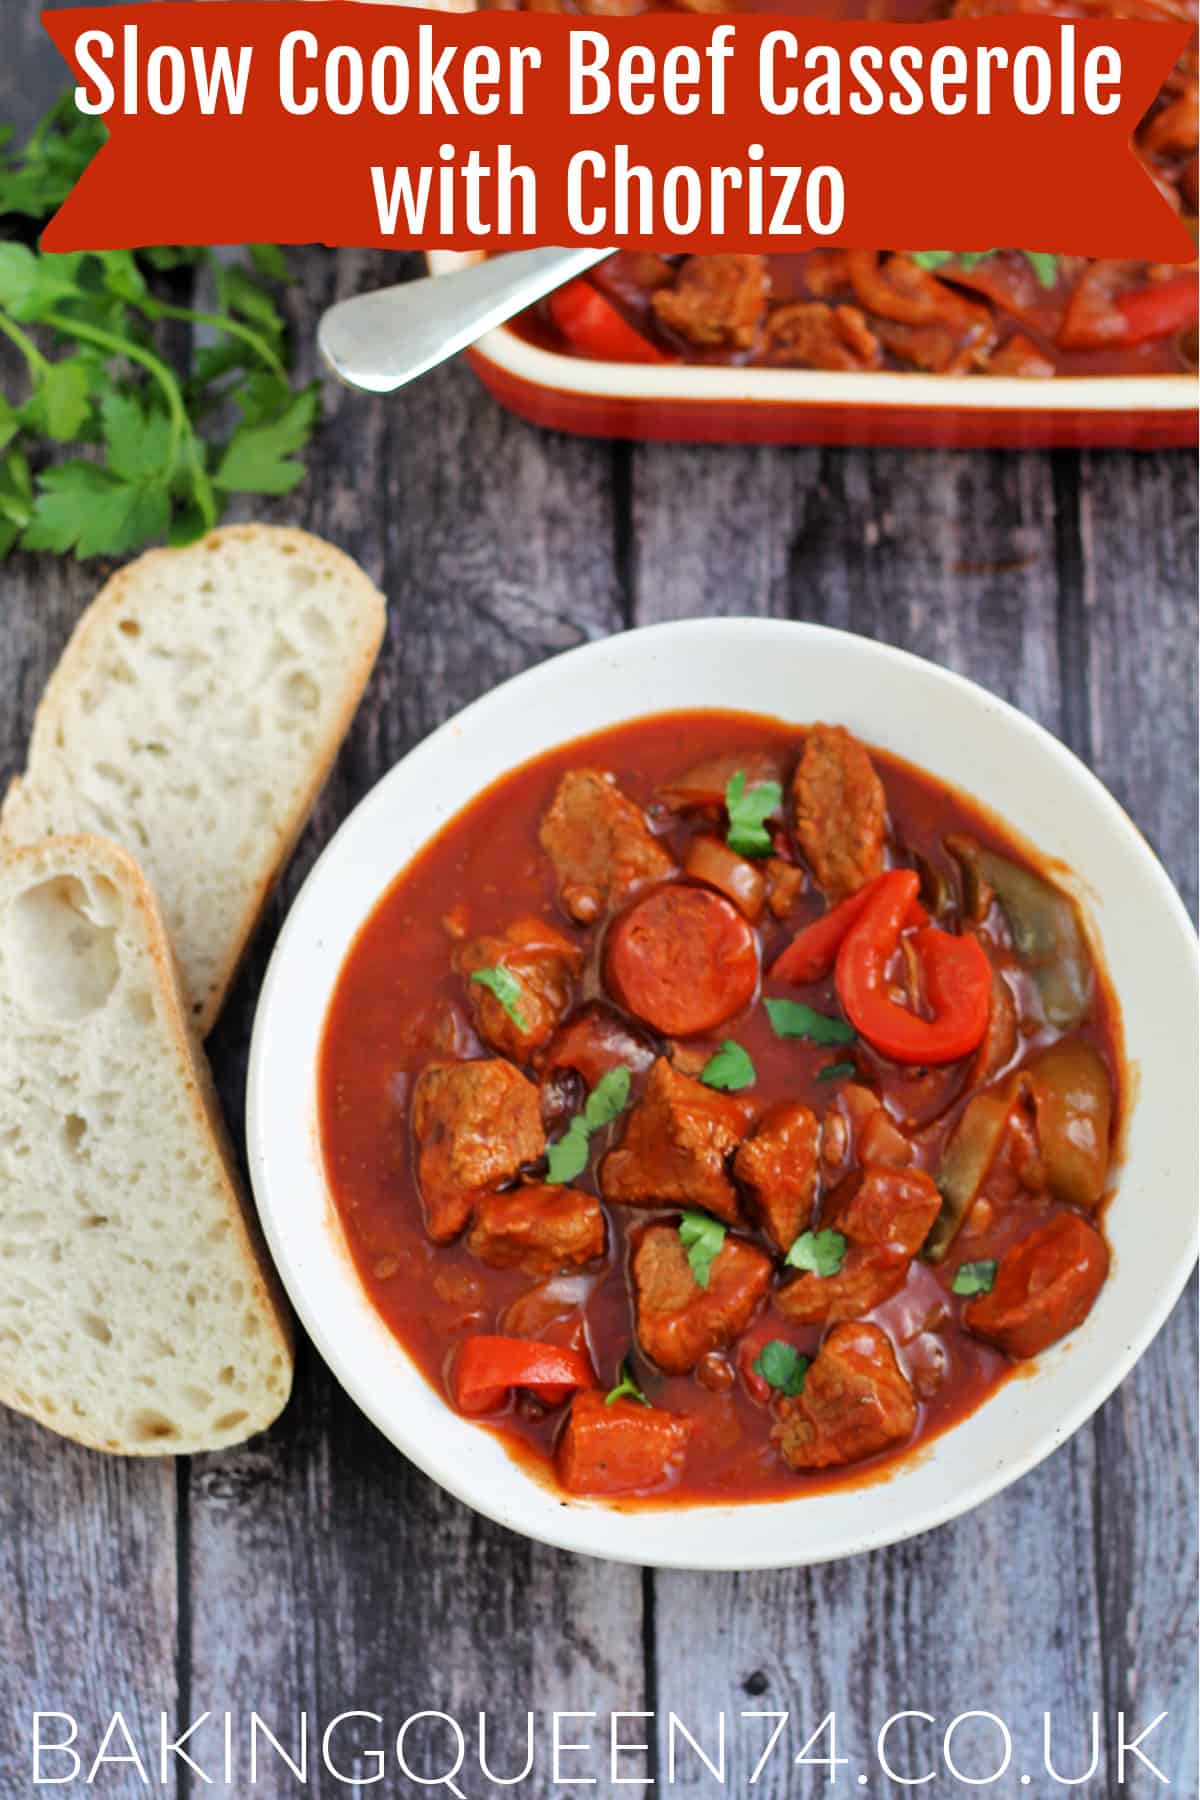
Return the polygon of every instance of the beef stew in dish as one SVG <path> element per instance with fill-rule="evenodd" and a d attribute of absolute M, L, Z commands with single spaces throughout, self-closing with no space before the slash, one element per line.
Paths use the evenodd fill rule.
<path fill-rule="evenodd" d="M 1045 378 L 1055 375 L 1185 373 L 1197 369 L 1197 268 L 1000 250 L 974 254 L 911 250 L 889 253 L 816 249 L 782 254 L 653 255 L 624 251 L 555 294 L 521 321 L 519 329 L 545 347 L 602 360 L 752 365 L 837 371 L 906 370 Z M 1196 0 L 825 0 L 676 1 L 675 8 L 637 0 L 523 0 L 529 10 L 625 16 L 655 9 L 700 12 L 768 11 L 799 16 L 915 20 L 1020 12 L 1074 18 L 1135 18 L 1196 24 Z M 1194 38 L 1139 129 L 1134 147 L 1156 185 L 1193 228 L 1197 212 L 1197 52 Z"/>
<path fill-rule="evenodd" d="M 360 1277 L 376 1309 L 435 1390 L 573 1495 L 680 1501 L 779 1499 L 866 1475 L 965 1417 L 1013 1370 L 1083 1322 L 1108 1274 L 1103 1214 L 1123 1098 L 1119 1016 L 1070 897 L 988 814 L 919 770 L 862 744 L 836 723 L 796 727 L 752 715 L 706 711 L 646 717 L 552 751 L 504 776 L 452 820 L 397 879 L 356 938 L 331 999 L 320 1063 L 321 1136 L 328 1179 Z"/>

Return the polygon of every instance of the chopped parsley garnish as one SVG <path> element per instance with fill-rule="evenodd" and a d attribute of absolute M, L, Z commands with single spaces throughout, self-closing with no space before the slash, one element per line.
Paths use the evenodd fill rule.
<path fill-rule="evenodd" d="M 822 1046 L 845 1045 L 856 1041 L 857 1034 L 853 1027 L 843 1021 L 822 1013 L 805 1004 L 786 999 L 768 998 L 764 1003 L 776 1035 L 783 1038 L 802 1038 Z"/>
<path fill-rule="evenodd" d="M 754 1065 L 749 1055 L 736 1041 L 727 1039 L 702 1070 L 700 1080 L 709 1087 L 725 1091 L 738 1091 L 753 1085 L 757 1077 Z"/>
<path fill-rule="evenodd" d="M 785 1265 L 826 1278 L 840 1272 L 847 1248 L 847 1241 L 843 1233 L 827 1228 L 814 1233 L 810 1230 L 803 1233 L 794 1241 L 785 1259 Z"/>
<path fill-rule="evenodd" d="M 988 257 L 998 254 L 996 249 L 979 252 L 922 251 L 909 252 L 909 259 L 928 272 L 933 272 L 951 261 L 965 272 L 969 272 Z M 1030 264 L 1040 286 L 1049 289 L 1055 285 L 1058 272 L 1058 257 L 1051 253 L 1020 251 Z"/>
<path fill-rule="evenodd" d="M 638 1384 L 633 1374 L 631 1360 L 628 1354 L 623 1360 L 618 1371 L 619 1381 L 605 1396 L 605 1405 L 611 1405 L 623 1397 L 648 1407 L 650 1403 Z"/>
<path fill-rule="evenodd" d="M 470 977 L 471 982 L 476 983 L 491 992 L 520 1031 L 524 1032 L 528 1030 L 526 1019 L 520 1008 L 522 990 L 519 980 L 506 968 L 500 965 L 475 970 Z"/>
<path fill-rule="evenodd" d="M 966 1297 L 989 1293 L 993 1288 L 998 1265 L 995 1259 L 964 1262 L 960 1265 L 953 1278 L 952 1290 L 955 1295 Z"/>
<path fill-rule="evenodd" d="M 771 1340 L 764 1345 L 753 1365 L 753 1369 L 773 1388 L 787 1396 L 798 1396 L 803 1390 L 810 1359 L 802 1355 L 790 1344 L 782 1340 Z"/>
<path fill-rule="evenodd" d="M 737 770 L 727 782 L 725 801 L 730 824 L 725 842 L 735 853 L 748 857 L 765 857 L 772 853 L 774 844 L 764 822 L 781 806 L 782 788 L 778 781 L 760 782 L 747 791 L 745 770 Z"/>
<path fill-rule="evenodd" d="M 827 1065 L 817 1072 L 815 1079 L 822 1082 L 836 1080 L 855 1076 L 858 1072 L 855 1064 L 845 1061 L 840 1061 Z"/>
<path fill-rule="evenodd" d="M 628 1103 L 630 1087 L 630 1070 L 624 1065 L 617 1065 L 602 1076 L 589 1095 L 583 1111 L 573 1117 L 563 1137 L 548 1147 L 547 1183 L 554 1185 L 566 1183 L 582 1173 L 587 1163 L 591 1136 L 618 1117 Z"/>
<path fill-rule="evenodd" d="M 726 1235 L 726 1227 L 704 1212 L 689 1210 L 684 1213 L 679 1226 L 679 1237 L 686 1252 L 693 1277 L 701 1288 L 708 1289 L 712 1263 L 722 1248 Z"/>

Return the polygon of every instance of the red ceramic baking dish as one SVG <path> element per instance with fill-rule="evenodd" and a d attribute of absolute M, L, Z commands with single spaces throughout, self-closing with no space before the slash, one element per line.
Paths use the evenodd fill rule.
<path fill-rule="evenodd" d="M 1198 382 L 1193 374 L 1065 375 L 1048 380 L 884 371 L 825 372 L 820 370 L 613 362 L 568 355 L 543 346 L 509 327 L 492 331 L 468 354 L 481 380 L 504 406 L 535 424 L 586 435 L 662 441 L 890 445 L 929 447 L 1105 446 L 1143 449 L 1196 444 Z M 428 263 L 436 275 L 478 259 L 479 253 L 433 252 Z"/>

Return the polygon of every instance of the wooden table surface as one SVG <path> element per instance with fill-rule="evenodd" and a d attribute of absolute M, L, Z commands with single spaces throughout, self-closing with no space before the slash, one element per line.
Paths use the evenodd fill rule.
<path fill-rule="evenodd" d="M 884 1717 L 906 1707 L 939 1717 L 983 1707 L 1006 1718 L 1018 1745 L 1012 1772 L 993 1794 L 1066 1792 L 1043 1776 L 1021 1789 L 1014 1772 L 1037 1767 L 1044 1710 L 1052 1711 L 1067 1771 L 1083 1769 L 1091 1711 L 1102 1712 L 1105 1750 L 1087 1796 L 1162 1791 L 1133 1757 L 1119 1785 L 1116 1713 L 1132 1732 L 1167 1710 L 1147 1745 L 1179 1794 L 1196 1793 L 1196 1312 L 1192 1288 L 1148 1353 L 1100 1413 L 1050 1460 L 985 1507 L 921 1539 L 830 1567 L 743 1576 L 645 1572 L 562 1555 L 506 1533 L 446 1496 L 387 1445 L 302 1344 L 294 1400 L 271 1433 L 230 1454 L 140 1463 L 93 1456 L 8 1413 L 0 1417 L 0 1800 L 28 1793 L 28 1719 L 35 1708 L 73 1711 L 85 1746 L 120 1708 L 139 1742 L 157 1743 L 158 1717 L 256 1709 L 270 1724 L 363 1708 L 396 1721 L 423 1707 L 490 1717 L 496 1771 L 521 1767 L 526 1709 L 593 1711 L 658 1713 L 649 1753 L 622 1766 L 666 1783 L 664 1716 L 789 1710 L 810 1730 L 836 1708 L 845 1750 L 864 1753 Z M 817 620 L 903 646 L 983 682 L 1071 744 L 1128 809 L 1194 905 L 1197 469 L 1190 453 L 963 453 L 635 447 L 542 434 L 504 415 L 458 364 L 385 403 L 331 389 L 308 483 L 267 515 L 324 534 L 359 558 L 390 598 L 390 632 L 366 701 L 210 1047 L 231 1126 L 240 1137 L 247 1047 L 257 988 L 278 925 L 317 853 L 350 808 L 412 743 L 493 684 L 564 648 L 648 621 L 730 613 Z M 0 775 L 18 769 L 41 687 L 104 570 L 19 555 L 0 568 L 0 689 L 5 695 Z M 397 277 L 395 256 L 311 251 L 291 303 L 302 363 L 311 364 L 316 316 L 332 299 Z M 61 78 L 27 1 L 0 83 L 0 117 L 29 121 Z M 788 1796 L 824 1792 L 825 1771 L 772 1767 L 750 1791 L 751 1760 L 737 1753 L 724 1791 L 691 1758 L 670 1791 Z M 898 1768 L 927 1769 L 937 1734 L 921 1721 L 893 1735 Z M 277 1763 L 252 1792 L 271 1797 L 300 1791 Z M 98 1778 L 100 1793 L 144 1793 L 129 1769 Z M 536 1780 L 509 1791 L 461 1776 L 467 1794 L 559 1791 Z M 204 1782 L 172 1770 L 158 1793 L 199 1795 Z M 314 1796 L 352 1791 L 314 1770 Z M 967 1791 L 943 1775 L 926 1792 Z"/>

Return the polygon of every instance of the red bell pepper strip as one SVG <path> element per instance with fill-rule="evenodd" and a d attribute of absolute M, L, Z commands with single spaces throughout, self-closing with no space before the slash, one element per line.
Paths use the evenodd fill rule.
<path fill-rule="evenodd" d="M 474 1414 L 498 1410 L 511 1387 L 525 1388 L 552 1404 L 558 1404 L 573 1390 L 597 1385 L 588 1357 L 580 1352 L 549 1344 L 502 1336 L 478 1335 L 466 1339 L 459 1353 L 454 1372 L 455 1401 L 461 1411 Z"/>
<path fill-rule="evenodd" d="M 873 879 L 816 920 L 801 929 L 772 965 L 770 976 L 805 986 L 821 979 L 832 969 L 844 938 L 887 876 L 882 875 Z M 905 922 L 909 925 L 922 926 L 929 924 L 928 913 L 915 899 L 908 909 Z"/>
<path fill-rule="evenodd" d="M 1120 297 L 1117 306 L 1125 321 L 1126 330 L 1121 342 L 1136 343 L 1181 331 L 1196 323 L 1200 313 L 1200 276 L 1193 272 L 1146 286 Z"/>
<path fill-rule="evenodd" d="M 642 363 L 662 363 L 673 360 L 624 319 L 618 310 L 589 282 L 579 277 L 550 295 L 548 309 L 555 326 L 574 350 L 585 355 L 605 360 Z"/>
<path fill-rule="evenodd" d="M 905 1064 L 936 1065 L 956 1060 L 977 1048 L 987 1027 L 991 994 L 991 968 L 985 953 L 974 935 L 956 936 L 931 926 L 919 929 L 912 941 L 922 970 L 925 997 L 934 1016 L 927 1020 L 890 998 L 887 967 L 920 884 L 915 871 L 897 870 L 884 875 L 844 938 L 836 960 L 836 986 L 846 1016 L 864 1038 L 882 1054 Z"/>

